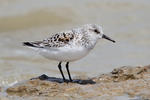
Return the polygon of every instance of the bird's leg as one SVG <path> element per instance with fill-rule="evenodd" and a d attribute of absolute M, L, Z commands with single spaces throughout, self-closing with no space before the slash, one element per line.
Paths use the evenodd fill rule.
<path fill-rule="evenodd" d="M 70 82 L 72 82 L 73 81 L 70 74 L 69 69 L 69 62 L 67 62 L 66 65 L 66 67 L 68 74 Z"/>
<path fill-rule="evenodd" d="M 61 68 L 61 62 L 59 62 L 58 67 L 60 71 L 64 81 L 66 81 L 65 77 L 64 76 L 63 72 Z"/>

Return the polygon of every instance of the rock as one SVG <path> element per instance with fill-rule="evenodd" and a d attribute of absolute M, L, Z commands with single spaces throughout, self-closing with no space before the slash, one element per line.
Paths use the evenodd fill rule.
<path fill-rule="evenodd" d="M 142 67 L 138 66 L 136 67 L 128 66 L 124 66 L 120 68 L 115 69 L 110 73 L 101 75 L 98 77 L 93 78 L 94 81 L 99 82 L 119 82 L 129 80 L 133 80 L 142 79 L 148 77 L 147 73 L 148 74 L 150 74 L 150 65 L 148 66 Z"/>
<path fill-rule="evenodd" d="M 119 96 L 123 96 L 126 95 L 130 97 L 128 98 L 137 97 L 141 97 L 142 99 L 146 99 L 150 98 L 150 64 L 149 66 L 139 67 L 141 66 L 134 67 L 128 66 L 124 66 L 120 68 L 114 69 L 111 73 L 105 74 L 100 75 L 100 76 L 85 80 L 80 79 L 76 79 L 75 78 L 73 82 L 63 82 L 63 80 L 59 78 L 51 77 L 44 75 L 19 83 L 13 86 L 8 88 L 6 91 L 10 96 L 18 96 L 26 98 L 32 97 L 37 98 L 43 98 L 43 100 L 56 99 L 56 98 L 64 100 L 73 99 L 71 100 L 78 99 L 94 99 L 92 100 L 98 99 L 105 100 L 106 98 L 109 100 L 115 100 L 115 97 Z M 41 99 L 37 99 L 35 100 L 39 100 Z"/>

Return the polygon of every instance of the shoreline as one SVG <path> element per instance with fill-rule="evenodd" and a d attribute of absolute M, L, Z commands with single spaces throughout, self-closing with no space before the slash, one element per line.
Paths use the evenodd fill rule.
<path fill-rule="evenodd" d="M 73 99 L 71 100 L 82 99 L 88 99 L 92 100 L 99 99 L 106 100 L 104 99 L 112 100 L 116 100 L 116 98 L 133 98 L 144 99 L 149 100 L 150 96 L 150 65 L 146 66 L 135 66 L 137 67 L 129 66 L 125 66 L 115 69 L 111 72 L 110 73 L 102 74 L 96 77 L 84 79 L 76 79 L 75 78 L 73 82 L 64 83 L 61 78 L 49 77 L 45 75 L 44 75 L 34 78 L 21 82 L 18 83 L 13 86 L 7 88 L 6 91 L 7 96 L 1 96 L 0 99 L 13 100 L 20 98 L 24 100 L 28 100 L 30 97 L 30 100 L 35 100 L 35 98 L 37 98 L 36 100 L 50 100 L 48 99 L 57 100 L 61 97 L 64 100 Z M 1 91 L 5 91 L 1 88 L 0 89 Z"/>

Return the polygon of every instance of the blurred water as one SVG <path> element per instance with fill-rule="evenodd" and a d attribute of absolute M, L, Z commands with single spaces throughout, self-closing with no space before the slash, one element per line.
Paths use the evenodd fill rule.
<path fill-rule="evenodd" d="M 70 69 L 73 77 L 85 75 L 90 77 L 98 75 L 98 74 L 108 72 L 117 67 L 127 65 L 145 65 L 149 64 L 150 54 L 150 15 L 149 11 L 150 7 L 150 0 L 128 0 L 124 1 L 120 0 L 112 0 L 114 1 L 106 0 L 70 0 L 72 1 L 64 0 L 43 0 L 45 1 L 37 0 L 0 0 L 0 59 L 0 86 L 7 86 L 22 80 L 27 79 L 40 75 L 44 73 L 51 76 L 61 77 L 57 68 L 58 62 L 48 60 L 42 57 L 35 52 L 28 48 L 23 47 L 21 43 L 22 41 L 26 41 L 41 40 L 47 37 L 52 33 L 58 32 L 64 30 L 84 24 L 91 23 L 96 23 L 102 25 L 104 29 L 104 33 L 116 40 L 118 42 L 115 44 L 105 40 L 101 40 L 96 46 L 94 50 L 87 56 L 79 61 L 70 64 Z"/>

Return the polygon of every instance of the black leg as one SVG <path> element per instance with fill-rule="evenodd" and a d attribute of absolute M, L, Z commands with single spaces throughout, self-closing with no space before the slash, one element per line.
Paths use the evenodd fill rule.
<path fill-rule="evenodd" d="M 65 77 L 64 76 L 63 72 L 61 68 L 61 62 L 59 62 L 58 67 L 60 71 L 64 81 L 66 81 Z"/>
<path fill-rule="evenodd" d="M 71 83 L 72 81 L 72 80 L 69 70 L 69 62 L 66 63 L 66 67 L 69 77 Z"/>

